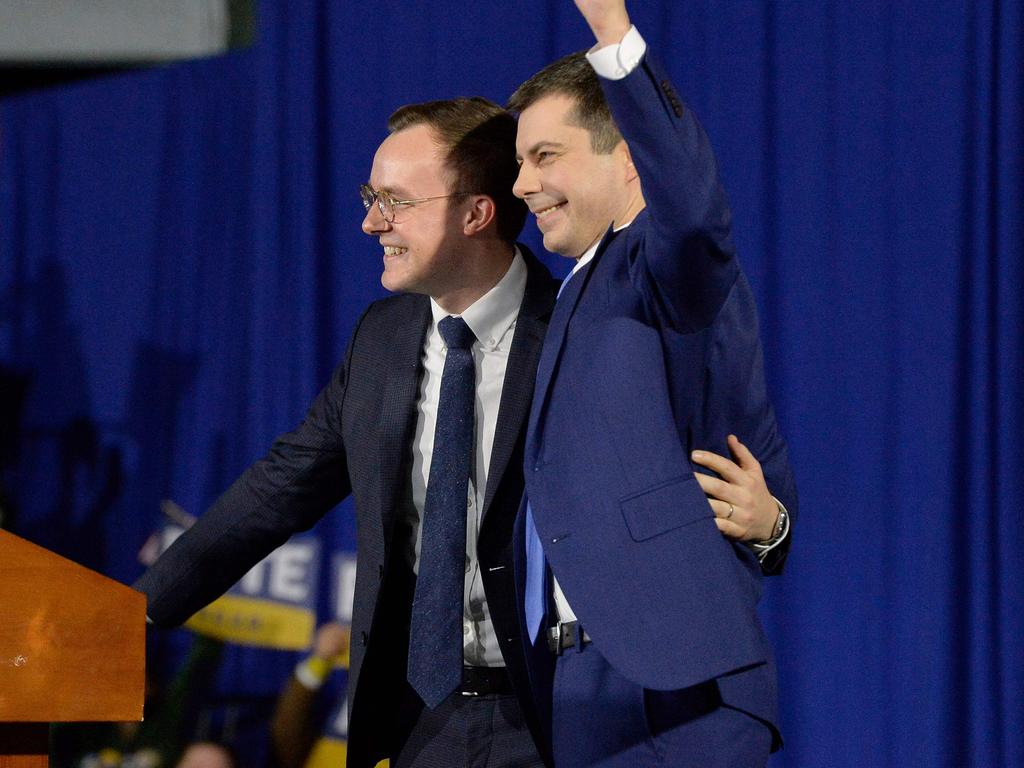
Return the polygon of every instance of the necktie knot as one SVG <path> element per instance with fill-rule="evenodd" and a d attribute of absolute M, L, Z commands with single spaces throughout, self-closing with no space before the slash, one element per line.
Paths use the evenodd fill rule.
<path fill-rule="evenodd" d="M 471 329 L 461 317 L 449 316 L 439 321 L 439 330 L 446 346 L 450 349 L 469 349 L 476 338 Z"/>

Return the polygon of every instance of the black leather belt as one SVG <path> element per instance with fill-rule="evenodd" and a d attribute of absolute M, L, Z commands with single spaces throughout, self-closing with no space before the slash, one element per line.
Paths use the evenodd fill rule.
<path fill-rule="evenodd" d="M 464 666 L 460 691 L 463 696 L 498 695 L 512 695 L 513 691 L 511 680 L 505 667 Z"/>
<path fill-rule="evenodd" d="M 581 628 L 576 620 L 567 622 L 562 622 L 547 630 L 548 646 L 552 653 L 560 655 L 567 649 L 577 645 L 577 636 L 582 633 L 579 643 L 580 647 L 592 641 L 585 631 Z"/>

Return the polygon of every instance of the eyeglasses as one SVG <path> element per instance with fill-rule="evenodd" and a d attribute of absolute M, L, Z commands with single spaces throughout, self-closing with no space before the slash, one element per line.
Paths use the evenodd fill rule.
<path fill-rule="evenodd" d="M 367 184 L 362 184 L 360 188 L 360 196 L 365 210 L 369 211 L 372 205 L 376 203 L 385 221 L 392 224 L 395 219 L 397 209 L 433 200 L 457 197 L 473 194 L 468 192 L 459 192 L 443 195 L 404 200 L 395 199 L 393 195 L 385 191 L 377 191 Z"/>

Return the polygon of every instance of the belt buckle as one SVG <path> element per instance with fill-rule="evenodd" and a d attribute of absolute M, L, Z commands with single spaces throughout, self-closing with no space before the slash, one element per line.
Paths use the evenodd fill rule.
<path fill-rule="evenodd" d="M 477 690 L 467 690 L 467 688 L 470 683 L 469 677 L 470 673 L 467 667 L 463 666 L 463 671 L 462 680 L 460 686 L 460 695 L 468 697 L 475 697 L 480 695 Z"/>
<path fill-rule="evenodd" d="M 546 632 L 546 637 L 549 649 L 554 655 L 559 656 L 562 654 L 563 622 L 556 622 L 554 626 L 548 628 Z"/>
<path fill-rule="evenodd" d="M 575 636 L 578 629 L 578 623 L 574 621 L 563 622 L 559 621 L 549 631 L 549 648 L 556 656 L 560 656 L 569 648 L 576 644 Z"/>

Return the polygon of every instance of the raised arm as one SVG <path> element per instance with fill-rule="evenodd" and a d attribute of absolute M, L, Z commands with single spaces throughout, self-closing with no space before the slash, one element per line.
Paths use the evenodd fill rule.
<path fill-rule="evenodd" d="M 587 56 L 600 77 L 608 105 L 627 146 L 642 187 L 646 209 L 639 215 L 649 217 L 650 226 L 631 268 L 634 283 L 666 324 L 686 333 L 702 329 L 713 321 L 738 274 L 731 234 L 731 215 L 709 140 L 691 110 L 682 103 L 668 77 L 648 50 L 645 41 L 630 23 L 624 2 L 617 0 L 576 0 L 576 4 L 592 31 L 597 43 Z"/>

